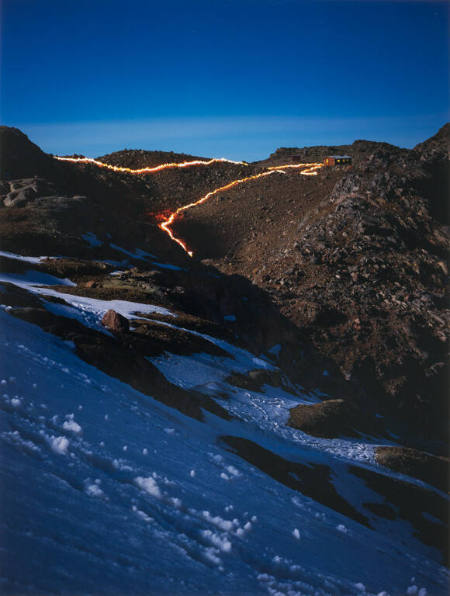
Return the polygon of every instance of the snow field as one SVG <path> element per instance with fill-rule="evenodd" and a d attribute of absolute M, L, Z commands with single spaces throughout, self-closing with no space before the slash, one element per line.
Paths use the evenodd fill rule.
<path fill-rule="evenodd" d="M 373 445 L 354 440 L 317 440 L 285 426 L 288 408 L 300 402 L 311 403 L 312 397 L 266 387 L 259 392 L 245 391 L 225 382 L 229 373 L 273 368 L 273 364 L 226 342 L 204 335 L 227 352 L 228 357 L 166 355 L 150 359 L 171 383 L 213 394 L 220 387 L 229 397 L 220 403 L 238 418 L 229 422 L 206 413 L 206 423 L 195 421 L 93 368 L 76 357 L 71 342 L 64 342 L 0 310 L 0 447 L 4 456 L 0 461 L 0 481 L 6 488 L 0 530 L 16 559 L 5 566 L 3 583 L 7 591 L 17 593 L 58 593 L 69 587 L 71 592 L 126 593 L 131 585 L 136 593 L 220 593 L 226 590 L 237 593 L 285 595 L 415 594 L 422 596 L 446 593 L 448 577 L 429 549 L 413 538 L 407 524 L 397 524 L 399 536 L 370 529 L 277 482 L 221 445 L 221 435 L 242 436 L 288 458 L 329 465 L 357 460 L 371 466 Z M 18 279 L 12 282 L 39 294 L 51 293 L 66 300 L 65 312 L 92 326 L 109 307 L 131 318 L 135 312 L 160 312 L 159 307 L 119 301 L 110 302 L 84 298 L 37 287 L 34 280 Z M 363 491 L 359 482 L 345 490 L 335 477 L 332 482 L 341 490 Z"/>

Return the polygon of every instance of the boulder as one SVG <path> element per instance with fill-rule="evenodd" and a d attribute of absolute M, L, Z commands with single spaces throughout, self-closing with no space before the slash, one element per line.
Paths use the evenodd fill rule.
<path fill-rule="evenodd" d="M 129 323 L 128 319 L 110 308 L 105 314 L 102 319 L 102 325 L 114 333 L 121 333 L 125 332 L 129 330 Z"/>
<path fill-rule="evenodd" d="M 359 407 L 348 401 L 341 399 L 331 399 L 315 404 L 301 404 L 291 409 L 288 425 L 292 427 L 314 436 L 328 438 L 334 438 L 340 436 L 353 436 L 357 435 L 359 431 L 370 428 L 369 423 L 369 415 L 361 411 Z"/>
<path fill-rule="evenodd" d="M 378 463 L 400 473 L 415 477 L 428 483 L 447 493 L 449 486 L 449 467 L 450 461 L 448 458 L 436 456 L 431 454 L 414 449 L 400 446 L 378 446 L 375 452 L 375 458 Z"/>
<path fill-rule="evenodd" d="M 36 190 L 34 185 L 28 185 L 20 189 L 11 191 L 4 200 L 5 207 L 23 207 L 31 200 L 37 195 Z"/>
<path fill-rule="evenodd" d="M 261 391 L 264 384 L 265 385 L 270 385 L 275 387 L 279 387 L 283 386 L 282 376 L 279 370 L 274 370 L 258 369 L 250 371 L 246 374 L 235 372 L 227 377 L 226 382 L 244 389 L 252 391 Z"/>

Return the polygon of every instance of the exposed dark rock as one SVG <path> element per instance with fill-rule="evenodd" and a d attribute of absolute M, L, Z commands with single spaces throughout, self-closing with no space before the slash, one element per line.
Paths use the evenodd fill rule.
<path fill-rule="evenodd" d="M 421 160 L 425 161 L 432 160 L 446 160 L 450 159 L 450 123 L 447 123 L 441 127 L 437 133 L 425 141 L 415 146 L 413 151 L 417 151 L 420 155 Z"/>
<path fill-rule="evenodd" d="M 1 303 L 6 306 L 12 307 L 29 308 L 42 308 L 42 303 L 41 299 L 28 291 L 10 283 L 0 282 L 0 293 Z"/>
<path fill-rule="evenodd" d="M 447 407 L 449 316 L 447 290 L 447 262 L 450 244 L 447 222 L 450 125 L 446 125 L 433 137 L 413 150 L 403 149 L 384 143 L 357 141 L 348 146 L 281 149 L 258 166 L 263 166 L 319 159 L 330 153 L 349 153 L 353 158 L 352 168 L 323 168 L 316 177 L 306 178 L 291 171 L 280 177 L 264 178 L 243 189 L 237 188 L 228 192 L 224 202 L 212 200 L 189 212 L 176 228 L 202 257 L 209 258 L 225 273 L 242 273 L 269 293 L 284 315 L 299 328 L 306 343 L 311 343 L 322 356 L 331 360 L 348 382 L 347 388 L 342 385 L 340 394 L 353 395 L 357 384 L 368 403 L 395 424 L 404 441 L 428 440 L 434 438 L 447 441 L 446 412 Z M 210 239 L 203 244 L 202 232 L 209 229 Z M 209 248 L 213 235 L 216 240 L 213 251 Z M 299 383 L 305 371 L 299 367 Z M 269 213 L 272 224 L 265 223 Z M 239 219 L 232 217 L 238 211 Z"/>
<path fill-rule="evenodd" d="M 176 163 L 188 161 L 199 160 L 205 161 L 211 159 L 182 153 L 169 152 L 163 151 L 157 151 L 135 150 L 125 149 L 98 157 L 97 160 L 111 165 L 135 169 L 158 166 L 165 163 Z"/>
<path fill-rule="evenodd" d="M 30 141 L 26 135 L 16 128 L 4 126 L 0 126 L 0 146 L 2 149 L 0 152 L 0 170 L 2 179 L 7 180 L 30 177 L 37 175 L 41 176 L 53 173 L 54 162 L 52 158 L 46 154 L 36 145 Z"/>
<path fill-rule="evenodd" d="M 133 322 L 133 337 L 129 339 L 132 345 L 144 354 L 148 356 L 160 354 L 163 349 L 168 352 L 178 354 L 204 353 L 222 357 L 226 357 L 227 353 L 219 347 L 201 336 L 194 334 L 184 330 L 166 326 L 153 321 L 145 321 L 137 320 Z"/>
<path fill-rule="evenodd" d="M 439 550 L 442 556 L 442 564 L 449 564 L 448 524 L 449 516 L 448 499 L 435 491 L 430 491 L 425 488 L 375 472 L 366 468 L 354 466 L 349 466 L 350 471 L 358 478 L 362 479 L 367 487 L 379 494 L 384 500 L 384 504 L 390 504 L 387 508 L 379 508 L 380 503 L 364 503 L 364 507 L 370 511 L 387 519 L 393 519 L 393 514 L 411 523 L 415 534 L 422 542 Z"/>
<path fill-rule="evenodd" d="M 168 346 L 162 343 L 157 350 L 156 339 L 151 347 L 146 343 L 143 347 L 140 341 L 134 342 L 127 337 L 125 342 L 121 342 L 121 336 L 110 337 L 105 334 L 88 328 L 76 320 L 55 315 L 41 306 L 28 306 L 10 309 L 10 314 L 37 325 L 47 332 L 75 343 L 77 356 L 111 376 L 127 383 L 138 391 L 182 412 L 188 416 L 201 420 L 204 418 L 203 409 L 229 420 L 231 415 L 211 398 L 193 390 L 186 391 L 171 384 L 146 357 L 151 354 L 161 353 Z M 151 407 L 146 399 L 141 398 L 141 407 Z M 185 345 L 184 354 L 188 350 Z"/>
<path fill-rule="evenodd" d="M 280 456 L 250 440 L 235 436 L 224 436 L 220 439 L 235 453 L 282 484 L 300 492 L 364 525 L 370 526 L 367 518 L 359 512 L 337 492 L 331 479 L 332 475 L 331 470 L 328 466 L 312 462 L 300 463 L 291 461 Z"/>
<path fill-rule="evenodd" d="M 252 370 L 245 374 L 239 373 L 233 373 L 227 377 L 226 382 L 245 389 L 253 391 L 260 391 L 264 385 L 270 385 L 274 387 L 279 387 L 283 386 L 283 380 L 281 372 L 278 370 L 260 370 Z"/>
<path fill-rule="evenodd" d="M 362 432 L 375 432 L 377 426 L 374 422 L 374 418 L 365 412 L 358 406 L 348 401 L 341 399 L 333 399 L 314 404 L 301 404 L 291 409 L 288 424 L 293 427 L 314 436 L 330 438 L 341 436 L 354 436 Z"/>
<path fill-rule="evenodd" d="M 424 481 L 438 488 L 444 492 L 448 492 L 449 486 L 450 459 L 436 456 L 414 449 L 397 446 L 380 446 L 376 448 L 375 457 L 377 462 L 397 472 L 415 477 Z"/>
<path fill-rule="evenodd" d="M 115 333 L 121 333 L 125 332 L 129 330 L 129 322 L 127 318 L 122 315 L 111 309 L 105 313 L 102 319 L 102 325 L 110 330 Z"/>

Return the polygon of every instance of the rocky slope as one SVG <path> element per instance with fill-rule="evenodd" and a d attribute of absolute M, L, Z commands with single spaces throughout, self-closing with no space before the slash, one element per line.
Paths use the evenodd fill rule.
<path fill-rule="evenodd" d="M 152 301 L 175 310 L 191 325 L 230 337 L 255 353 L 265 353 L 277 345 L 277 360 L 284 374 L 303 387 L 321 389 L 325 398 L 335 400 L 313 410 L 292 412 L 290 424 L 313 434 L 334 436 L 371 431 L 382 437 L 394 431 L 404 444 L 441 453 L 446 452 L 447 431 L 443 424 L 446 408 L 448 318 L 446 295 L 448 232 L 445 225 L 446 185 L 449 125 L 434 137 L 410 151 L 382 143 L 358 141 L 348 146 L 277 150 L 267 161 L 248 165 L 222 163 L 141 175 L 113 172 L 93 165 L 56 161 L 36 147 L 17 129 L 0 128 L 3 150 L 0 219 L 1 250 L 64 257 L 39 265 L 44 272 L 70 278 L 79 285 L 70 292 L 94 298 Z M 302 176 L 298 171 L 288 170 L 229 189 L 186 213 L 176 222 L 175 230 L 196 252 L 193 261 L 157 227 L 159 213 L 184 205 L 233 180 L 263 171 L 266 166 L 320 158 L 336 151 L 353 155 L 353 167 L 321 169 L 316 177 Z M 128 150 L 100 158 L 107 163 L 136 168 L 183 160 L 191 156 Z M 155 340 L 161 351 L 171 342 L 178 347 L 182 339 L 170 334 Z M 235 377 L 237 387 L 250 381 Z M 5 259 L 2 266 L 11 269 L 11 263 Z M 282 386 L 282 377 L 272 381 Z"/>
<path fill-rule="evenodd" d="M 80 286 L 79 293 L 94 297 L 142 300 L 151 299 L 194 317 L 208 320 L 225 328 L 226 333 L 233 333 L 254 350 L 263 351 L 275 344 L 298 346 L 300 340 L 296 327 L 282 316 L 266 294 L 240 275 L 224 276 L 213 268 L 191 259 L 158 228 L 158 214 L 196 199 L 208 191 L 254 171 L 253 167 L 224 163 L 181 169 L 171 169 L 149 175 L 136 175 L 113 172 L 88 163 L 59 162 L 46 155 L 18 130 L 2 127 L 0 141 L 6 156 L 0 196 L 0 233 L 2 250 L 34 255 L 44 254 L 50 257 L 65 257 L 47 263 L 43 270 L 62 276 L 71 276 Z M 160 152 L 137 152 L 128 152 L 130 167 L 155 165 L 155 154 L 166 163 L 167 154 Z M 317 369 L 303 383 L 317 385 L 317 378 L 323 368 L 323 358 L 306 344 L 304 349 L 318 362 Z M 110 273 L 119 266 L 123 274 L 111 278 Z M 20 178 L 21 169 L 34 177 Z M 2 267 L 12 267 L 6 260 Z M 150 162 L 141 160 L 149 155 Z"/>
<path fill-rule="evenodd" d="M 197 160 L 207 160 L 208 158 L 172 152 L 158 151 L 132 150 L 127 149 L 96 157 L 99 161 L 113 165 L 135 169 L 146 167 L 151 167 L 166 163 L 176 163 Z"/>
<path fill-rule="evenodd" d="M 301 330 L 321 354 L 329 357 L 340 369 L 345 378 L 357 381 L 364 395 L 364 405 L 376 403 L 391 420 L 396 419 L 398 432 L 409 429 L 409 440 L 445 437 L 447 429 L 442 416 L 446 410 L 448 318 L 446 291 L 449 240 L 445 217 L 447 199 L 449 126 L 445 125 L 436 136 L 412 150 L 400 149 L 387 144 L 357 141 L 351 146 L 302 150 L 280 150 L 271 156 L 270 163 L 287 160 L 288 155 L 309 157 L 337 150 L 352 154 L 354 161 L 353 168 L 322 169 L 316 178 L 304 178 L 293 172 L 231 191 L 187 213 L 176 229 L 197 252 L 224 271 L 242 273 L 271 294 L 283 314 Z"/>
<path fill-rule="evenodd" d="M 39 250 L 49 255 L 59 254 L 89 257 L 93 253 L 82 236 L 87 231 L 97 235 L 104 249 L 97 250 L 99 256 L 111 255 L 110 241 L 122 246 L 129 245 L 157 244 L 161 255 L 172 255 L 175 260 L 185 260 L 185 256 L 157 227 L 154 215 L 198 197 L 198 193 L 206 192 L 213 186 L 227 183 L 242 174 L 242 166 L 220 163 L 213 166 L 170 170 L 147 176 L 139 176 L 102 169 L 88 163 L 81 164 L 57 161 L 44 153 L 16 128 L 0 127 L 1 167 L 0 185 L 2 216 L 0 220 L 0 230 L 3 247 L 9 250 L 22 250 L 34 254 Z M 152 157 L 143 165 L 155 165 L 155 155 L 166 161 L 167 154 L 160 152 L 146 152 Z M 140 158 L 132 162 L 137 169 L 141 163 L 141 152 L 130 152 Z"/>

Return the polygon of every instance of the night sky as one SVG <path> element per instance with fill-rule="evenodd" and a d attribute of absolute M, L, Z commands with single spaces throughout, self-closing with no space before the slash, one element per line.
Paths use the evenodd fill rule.
<path fill-rule="evenodd" d="M 19 127 L 46 151 L 57 153 L 81 153 L 94 156 L 125 147 L 182 151 L 194 154 L 252 160 L 265 157 L 279 146 L 344 143 L 360 138 L 385 140 L 408 148 L 430 136 L 448 120 L 449 79 L 448 74 L 448 47 L 449 3 L 443 1 L 323 0 L 159 0 L 3 0 L 1 48 L 1 123 Z"/>

